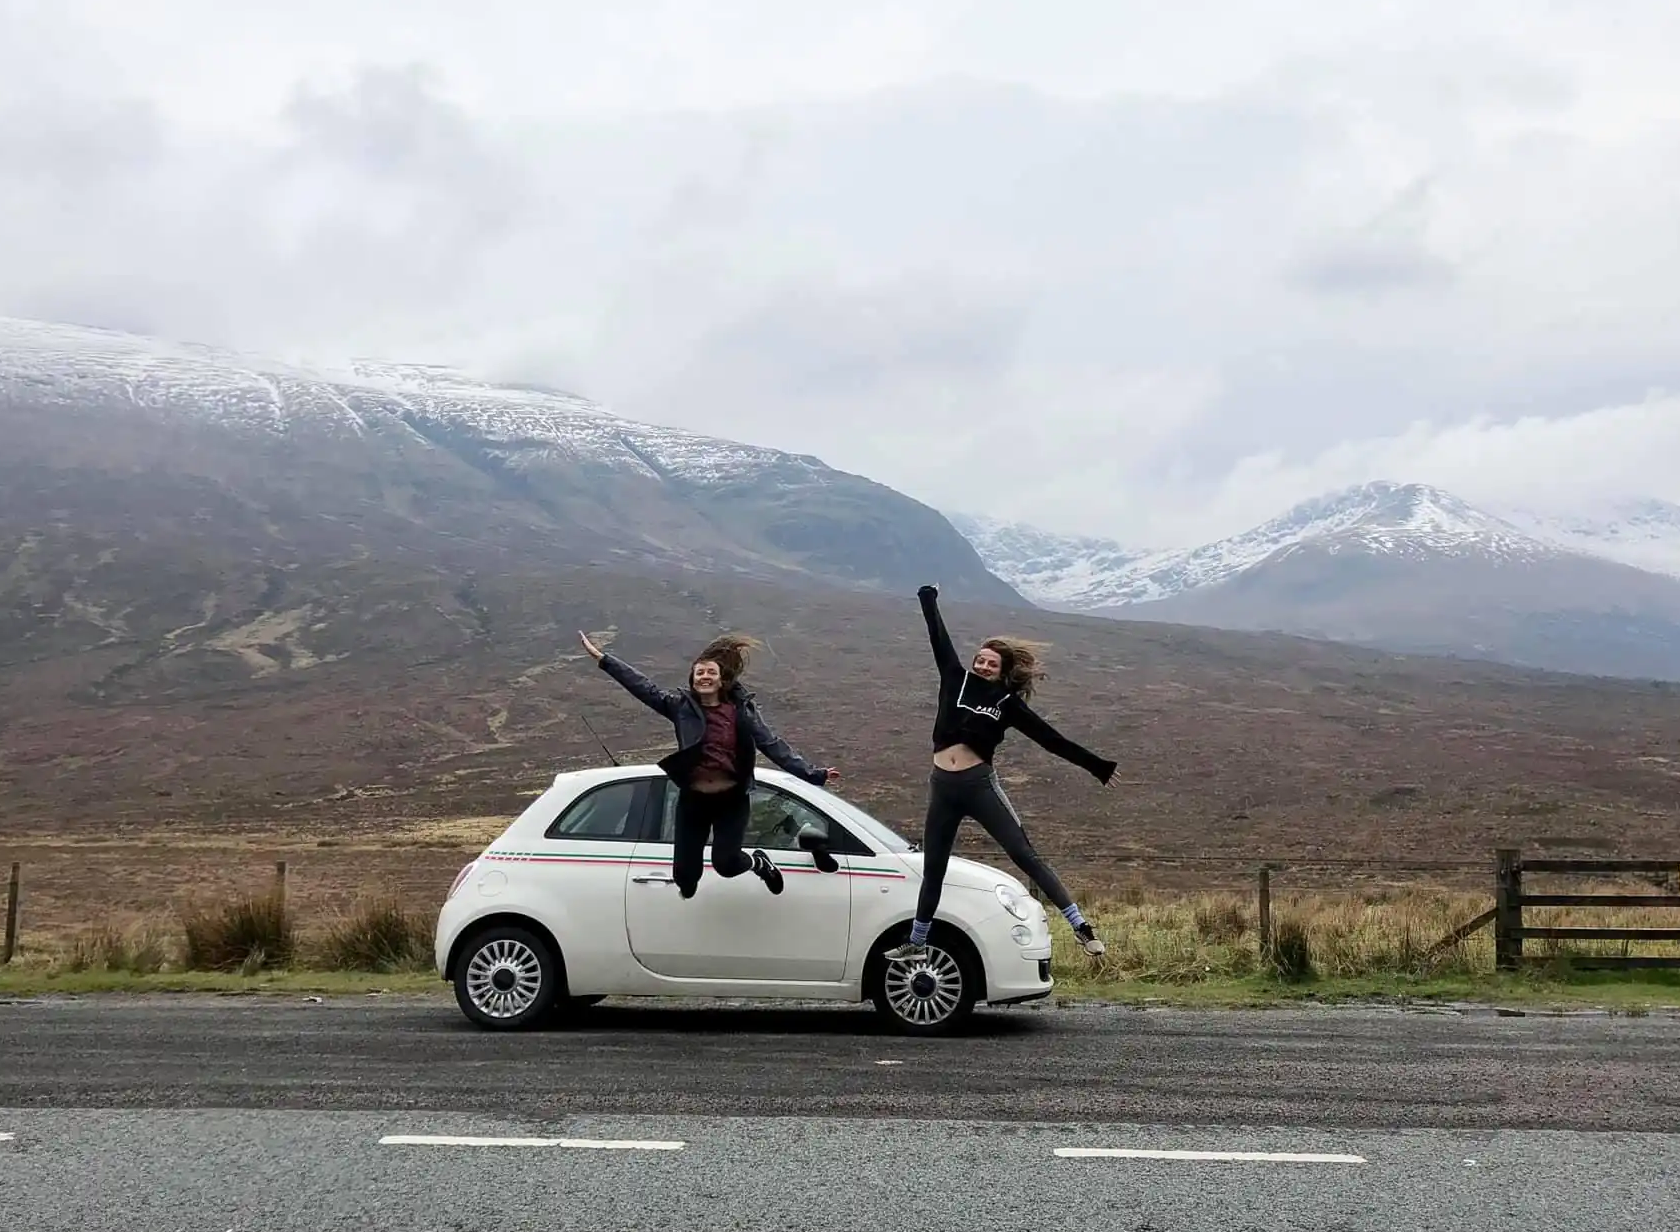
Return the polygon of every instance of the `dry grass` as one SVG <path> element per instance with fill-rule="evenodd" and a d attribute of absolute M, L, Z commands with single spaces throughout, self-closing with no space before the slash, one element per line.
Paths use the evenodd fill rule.
<path fill-rule="evenodd" d="M 1375 990 L 1446 981 L 1456 987 L 1496 989 L 1492 932 L 1486 928 L 1460 943 L 1439 945 L 1452 931 L 1490 906 L 1489 895 L 1430 885 L 1392 886 L 1352 892 L 1278 889 L 1274 894 L 1271 946 L 1262 950 L 1255 896 L 1220 890 L 1184 894 L 1132 882 L 1113 895 L 1093 897 L 1084 907 L 1110 945 L 1108 954 L 1096 964 L 1077 951 L 1067 929 L 1054 924 L 1056 974 L 1065 987 L 1098 995 L 1138 995 L 1154 988 L 1194 997 L 1241 985 L 1249 991 L 1330 988 L 1363 982 Z M 300 911 L 298 895 L 288 905 L 276 895 L 228 891 L 172 918 L 139 913 L 81 928 L 31 932 L 26 962 L 33 969 L 63 974 L 130 978 L 215 973 L 289 973 L 308 978 L 336 973 L 424 977 L 430 970 L 435 901 L 430 894 L 407 894 L 383 884 L 376 894 L 312 901 Z M 1527 923 L 1611 927 L 1680 927 L 1680 909 L 1528 909 Z M 1527 954 L 1556 959 L 1533 974 L 1555 982 L 1572 979 L 1571 956 L 1628 953 L 1622 942 L 1527 943 Z M 1648 892 L 1654 887 L 1627 884 L 1574 886 L 1582 891 Z M 1641 945 L 1639 953 L 1680 955 L 1680 945 Z M 1631 978 L 1661 985 L 1665 976 L 1641 974 Z"/>
<path fill-rule="evenodd" d="M 1186 984 L 1267 975 L 1286 981 L 1380 977 L 1418 978 L 1491 975 L 1495 967 L 1492 929 L 1483 929 L 1460 943 L 1437 947 L 1456 928 L 1490 907 L 1490 896 L 1425 886 L 1357 894 L 1317 893 L 1275 895 L 1271 952 L 1261 953 L 1256 899 L 1229 893 L 1155 895 L 1133 888 L 1120 898 L 1095 900 L 1083 908 L 1109 944 L 1094 973 L 1065 930 L 1056 929 L 1057 967 L 1108 982 Z M 1528 908 L 1524 919 L 1529 926 L 1650 927 L 1680 928 L 1680 909 Z M 1634 952 L 1626 942 L 1528 942 L 1524 953 L 1553 959 L 1556 970 L 1567 970 L 1570 956 L 1644 954 L 1680 956 L 1680 945 L 1644 943 Z M 1585 892 L 1649 892 L 1650 887 L 1579 887 Z"/>
<path fill-rule="evenodd" d="M 240 971 L 247 974 L 267 969 L 281 969 L 290 965 L 297 951 L 297 928 L 282 893 L 276 890 L 264 893 L 243 895 L 214 904 L 193 906 L 180 914 L 183 939 L 182 961 L 186 969 L 208 971 Z"/>
<path fill-rule="evenodd" d="M 151 975 L 162 971 L 171 960 L 175 949 L 169 933 L 154 921 L 144 921 L 125 928 L 111 922 L 102 923 L 73 938 L 63 962 L 64 969 L 74 972 L 130 973 L 137 975 Z"/>
<path fill-rule="evenodd" d="M 361 903 L 355 911 L 334 921 L 317 948 L 312 952 L 310 965 L 321 969 L 385 973 L 422 971 L 432 965 L 433 919 L 411 911 L 395 896 L 386 895 Z"/>

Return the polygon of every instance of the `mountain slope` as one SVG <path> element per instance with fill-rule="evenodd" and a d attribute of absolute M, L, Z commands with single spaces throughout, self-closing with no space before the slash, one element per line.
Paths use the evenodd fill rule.
<path fill-rule="evenodd" d="M 367 550 L 366 535 L 438 537 L 491 544 L 550 559 L 600 559 L 737 572 L 766 578 L 907 590 L 935 576 L 956 596 L 1017 607 L 1025 600 L 987 570 L 970 544 L 937 512 L 873 481 L 834 470 L 814 458 L 624 420 L 575 395 L 527 386 L 497 386 L 437 367 L 360 362 L 341 372 L 318 372 L 267 360 L 105 331 L 0 318 L 0 429 L 8 441 L 1 479 L 34 488 L 46 482 L 60 506 L 98 505 L 111 478 L 145 479 L 131 494 L 165 508 L 191 504 L 209 490 L 256 515 L 273 547 L 303 535 L 318 539 L 334 530 L 355 551 Z"/>
<path fill-rule="evenodd" d="M 1310 500 L 1243 534 L 1190 549 L 1157 553 L 1128 562 L 1085 588 L 1081 610 L 1129 619 L 1171 621 L 1247 630 L 1274 630 L 1408 651 L 1479 658 L 1580 673 L 1680 679 L 1680 582 L 1551 543 L 1437 488 L 1376 482 Z M 1033 598 L 1032 572 L 1014 561 L 993 560 Z"/>
<path fill-rule="evenodd" d="M 1108 589 L 1111 578 L 1150 553 L 1098 537 L 1060 535 L 1030 526 L 979 515 L 947 512 L 946 517 L 974 545 L 986 566 L 1036 604 L 1053 609 L 1074 611 L 1114 601 Z"/>
<path fill-rule="evenodd" d="M 1650 498 L 1608 502 L 1566 513 L 1544 512 L 1524 507 L 1500 511 L 1502 516 L 1538 539 L 1584 554 L 1596 556 L 1649 571 L 1680 578 L 1680 505 Z"/>

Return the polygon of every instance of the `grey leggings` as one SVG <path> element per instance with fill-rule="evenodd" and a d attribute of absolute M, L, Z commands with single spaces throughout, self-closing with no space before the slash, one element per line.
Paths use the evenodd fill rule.
<path fill-rule="evenodd" d="M 1015 863 L 1059 908 L 1065 910 L 1073 901 L 1058 877 L 1034 849 L 1015 811 L 1003 791 L 993 766 L 983 763 L 961 771 L 948 771 L 935 767 L 931 772 L 928 808 L 924 828 L 924 874 L 918 902 L 917 919 L 931 923 L 940 900 L 944 879 L 958 830 L 965 817 L 973 817 Z"/>

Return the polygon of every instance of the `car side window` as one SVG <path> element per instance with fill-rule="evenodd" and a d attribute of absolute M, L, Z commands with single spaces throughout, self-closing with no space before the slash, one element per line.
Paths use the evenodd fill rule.
<path fill-rule="evenodd" d="M 631 780 L 611 783 L 592 789 L 571 803 L 545 831 L 545 837 L 552 839 L 583 839 L 634 842 L 640 838 L 640 822 L 647 784 L 645 780 Z"/>
<path fill-rule="evenodd" d="M 751 793 L 751 813 L 743 846 L 748 849 L 761 848 L 768 850 L 801 850 L 797 838 L 802 828 L 812 828 L 826 841 L 831 835 L 831 822 L 825 815 L 786 793 L 759 785 Z"/>
<path fill-rule="evenodd" d="M 801 850 L 797 837 L 801 829 L 808 826 L 829 842 L 836 853 L 867 854 L 867 849 L 848 831 L 831 821 L 825 814 L 787 793 L 761 783 L 755 785 L 750 794 L 750 815 L 742 845 L 748 851 L 755 849 L 794 851 Z M 669 786 L 665 792 L 658 842 L 674 843 L 675 811 L 679 792 Z"/>

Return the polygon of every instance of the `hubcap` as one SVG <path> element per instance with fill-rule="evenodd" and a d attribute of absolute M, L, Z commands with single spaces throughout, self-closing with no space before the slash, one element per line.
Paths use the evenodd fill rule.
<path fill-rule="evenodd" d="M 885 978 L 886 998 L 894 1013 L 907 1022 L 922 1026 L 935 1025 L 950 1016 L 957 1008 L 963 993 L 962 973 L 954 958 L 944 951 L 930 947 L 924 958 L 912 964 L 902 963 L 889 964 Z"/>
<path fill-rule="evenodd" d="M 534 1004 L 542 985 L 542 973 L 539 957 L 529 946 L 511 939 L 501 939 L 484 946 L 474 953 L 469 963 L 466 978 L 468 996 L 473 1005 L 487 1016 L 500 1019 L 512 1018 L 526 1011 Z"/>

